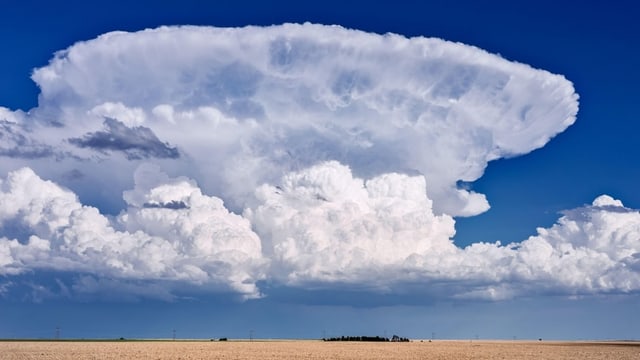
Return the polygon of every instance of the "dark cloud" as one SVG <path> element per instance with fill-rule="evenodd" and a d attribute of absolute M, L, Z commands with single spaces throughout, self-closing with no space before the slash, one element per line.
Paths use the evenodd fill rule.
<path fill-rule="evenodd" d="M 23 134 L 27 131 L 14 123 L 0 119 L 0 156 L 3 156 L 12 158 L 35 159 L 53 156 L 54 152 L 51 146 L 41 144 L 29 138 Z"/>
<path fill-rule="evenodd" d="M 174 201 L 176 200 L 164 203 L 156 203 L 152 202 L 150 203 L 146 203 L 142 206 L 145 208 L 161 208 L 178 210 L 179 209 L 187 209 L 189 208 L 187 204 L 184 203 L 186 202 L 180 201 Z"/>
<path fill-rule="evenodd" d="M 69 180 L 73 181 L 74 180 L 78 180 L 84 178 L 86 175 L 81 171 L 77 169 L 73 169 L 71 170 L 66 172 L 62 175 L 65 180 Z"/>
<path fill-rule="evenodd" d="M 95 150 L 104 152 L 111 151 L 119 151 L 124 153 L 128 160 L 132 160 L 150 158 L 180 158 L 179 152 L 176 147 L 172 147 L 167 143 L 161 142 L 151 129 L 143 126 L 132 127 L 128 127 L 123 123 L 114 119 L 106 118 L 103 124 L 106 130 L 87 133 L 81 138 L 69 138 L 69 143 L 82 148 L 90 148 Z"/>

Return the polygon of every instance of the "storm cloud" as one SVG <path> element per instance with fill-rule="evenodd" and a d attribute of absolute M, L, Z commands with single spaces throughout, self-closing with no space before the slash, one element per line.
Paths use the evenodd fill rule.
<path fill-rule="evenodd" d="M 104 122 L 105 130 L 88 133 L 81 138 L 72 138 L 67 141 L 74 145 L 83 148 L 90 148 L 99 151 L 119 151 L 124 153 L 129 160 L 144 159 L 153 157 L 158 158 L 179 158 L 179 153 L 176 148 L 172 147 L 158 139 L 151 129 L 141 126 L 134 127 L 130 128 L 118 120 L 107 118 Z"/>
<path fill-rule="evenodd" d="M 438 289 L 437 297 L 503 299 L 537 293 L 570 295 L 638 292 L 640 213 L 605 194 L 582 208 L 565 211 L 556 224 L 527 239 L 514 239 L 509 243 L 474 243 L 462 249 L 454 244 L 456 217 L 478 215 L 491 207 L 486 196 L 457 185 L 481 178 L 489 161 L 526 154 L 541 147 L 575 122 L 579 102 L 572 84 L 562 76 L 510 61 L 471 46 L 436 39 L 372 34 L 335 26 L 285 24 L 280 26 L 235 28 L 165 27 L 133 33 L 113 32 L 69 47 L 32 75 L 41 90 L 39 106 L 27 113 L 0 108 L 0 127 L 3 180 L 0 184 L 0 273 L 10 278 L 33 271 L 63 271 L 78 274 L 68 291 L 97 294 L 116 287 L 133 294 L 171 299 L 174 290 L 190 286 L 214 292 L 230 292 L 247 299 L 266 295 L 260 284 L 295 289 L 347 289 L 382 294 Z M 147 282 L 151 293 L 140 289 Z"/>

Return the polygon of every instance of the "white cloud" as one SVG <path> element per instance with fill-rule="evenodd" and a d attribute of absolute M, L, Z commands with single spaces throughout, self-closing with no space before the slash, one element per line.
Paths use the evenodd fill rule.
<path fill-rule="evenodd" d="M 518 250 L 518 258 L 524 265 L 516 268 L 516 275 L 526 281 L 533 279 L 546 280 L 564 290 L 568 288 L 580 292 L 618 291 L 623 292 L 636 291 L 640 289 L 640 240 L 640 211 L 624 207 L 620 201 L 604 195 L 594 200 L 592 205 L 568 211 L 555 225 L 548 229 L 538 228 L 538 234 L 523 242 Z"/>
<path fill-rule="evenodd" d="M 1 229 L 6 232 L 11 226 L 17 227 L 15 239 L 1 238 L 0 243 L 0 274 L 15 274 L 30 270 L 45 269 L 76 272 L 123 280 L 158 280 L 199 285 L 212 290 L 230 290 L 248 297 L 260 296 L 254 283 L 263 277 L 262 268 L 265 262 L 262 258 L 259 239 L 251 230 L 248 221 L 227 211 L 219 199 L 202 195 L 194 182 L 187 179 L 170 179 L 164 174 L 151 167 L 143 167 L 136 179 L 142 178 L 140 187 L 136 187 L 130 194 L 149 200 L 143 204 L 132 203 L 130 208 L 119 217 L 125 229 L 119 230 L 95 208 L 81 205 L 73 193 L 51 182 L 42 180 L 32 170 L 25 168 L 11 173 L 2 183 L 0 218 Z M 167 182 L 155 187 L 143 187 L 154 182 L 153 175 Z M 172 186 L 176 188 L 183 187 L 182 193 L 176 191 L 166 192 Z M 170 207 L 175 201 L 180 201 L 184 207 Z M 114 283 L 110 280 L 102 280 L 98 283 Z M 158 206 L 145 207 L 151 204 Z"/>
<path fill-rule="evenodd" d="M 146 116 L 144 111 L 140 108 L 129 108 L 121 103 L 116 103 L 106 102 L 96 106 L 89 111 L 90 114 L 101 117 L 117 119 L 129 127 L 138 126 L 142 125 L 145 121 Z"/>
<path fill-rule="evenodd" d="M 171 179 L 154 166 L 149 165 L 140 167 L 135 175 L 136 187 L 131 191 L 125 192 L 124 197 L 129 205 L 128 210 L 119 216 L 119 220 L 125 227 L 129 233 L 143 232 L 152 236 L 167 239 L 184 257 L 184 274 L 195 281 L 207 282 L 211 279 L 232 284 L 235 290 L 254 295 L 258 294 L 254 283 L 263 277 L 262 268 L 266 262 L 263 258 L 260 239 L 251 229 L 251 224 L 240 216 L 229 212 L 219 198 L 204 195 L 193 181 L 184 177 Z"/>
<path fill-rule="evenodd" d="M 387 291 L 399 290 L 417 282 L 426 288 L 443 280 L 452 283 L 445 296 L 500 299 L 533 293 L 586 294 L 606 292 L 631 292 L 640 290 L 640 212 L 625 208 L 620 201 L 607 196 L 598 197 L 591 205 L 569 211 L 550 229 L 539 228 L 538 234 L 522 242 L 507 245 L 483 243 L 475 243 L 463 249 L 456 247 L 450 239 L 454 234 L 454 220 L 447 215 L 435 216 L 425 190 L 424 177 L 387 174 L 365 181 L 353 177 L 348 168 L 335 162 L 330 162 L 296 173 L 286 175 L 279 186 L 264 186 L 258 189 L 258 205 L 245 213 L 263 239 L 264 249 L 273 262 L 271 276 L 289 285 L 298 286 L 331 287 L 333 283 L 347 283 L 355 286 Z"/>
<path fill-rule="evenodd" d="M 480 284 L 489 283 L 473 289 L 467 294 L 458 295 L 473 297 L 483 294 L 490 298 L 498 298 L 539 293 L 546 293 L 580 295 L 602 293 L 620 293 L 637 292 L 640 288 L 640 211 L 632 209 L 625 208 L 619 200 L 603 195 L 594 200 L 593 204 L 568 211 L 551 228 L 538 228 L 538 234 L 520 243 L 513 243 L 504 247 L 488 244 L 474 244 L 464 250 L 464 263 L 471 264 Z"/>
<path fill-rule="evenodd" d="M 353 177 L 349 168 L 336 162 L 329 162 L 303 171 L 285 176 L 279 186 L 264 185 L 257 190 L 258 204 L 255 209 L 248 209 L 245 214 L 252 222 L 265 243 L 264 251 L 272 260 L 272 276 L 289 284 L 320 281 L 333 282 L 371 283 L 370 286 L 385 285 L 400 280 L 399 272 L 411 268 L 412 258 L 418 256 L 435 257 L 455 251 L 451 238 L 454 233 L 454 220 L 448 215 L 434 216 L 431 202 L 426 195 L 424 178 L 420 176 L 411 177 L 400 174 L 385 174 L 367 181 Z"/>
<path fill-rule="evenodd" d="M 33 78 L 41 89 L 39 105 L 23 119 L 6 113 L 28 129 L 32 144 L 54 148 L 37 154 L 59 157 L 59 166 L 25 160 L 21 166 L 30 166 L 40 173 L 78 191 L 81 197 L 89 197 L 89 189 L 113 167 L 131 175 L 138 159 L 157 162 L 169 173 L 195 178 L 205 191 L 218 195 L 238 212 L 251 200 L 256 186 L 277 181 L 282 174 L 333 160 L 349 166 L 359 176 L 370 177 L 386 173 L 420 173 L 426 178 L 436 214 L 472 216 L 490 208 L 485 196 L 455 187 L 458 180 L 473 181 L 481 176 L 489 160 L 531 152 L 573 123 L 577 110 L 577 97 L 571 83 L 562 77 L 506 60 L 471 46 L 434 39 L 372 34 L 333 26 L 287 24 L 280 26 L 225 29 L 201 27 L 166 27 L 134 33 L 114 32 L 86 42 L 80 42 L 57 54 L 48 66 L 35 70 Z M 104 203 L 131 185 L 128 177 L 112 178 L 104 195 L 92 194 Z M 65 180 L 62 175 L 88 162 L 102 164 L 91 169 L 91 175 L 73 183 Z M 104 130 L 105 116 L 118 122 Z M 13 163 L 3 171 L 16 169 Z"/>
<path fill-rule="evenodd" d="M 478 180 L 490 160 L 524 154 L 540 147 L 574 122 L 578 105 L 572 84 L 561 76 L 502 59 L 477 48 L 436 39 L 371 34 L 335 26 L 291 25 L 229 29 L 194 27 L 166 27 L 134 33 L 115 32 L 69 47 L 32 75 L 41 90 L 38 107 L 27 113 L 0 108 L 0 172 L 7 175 L 0 185 L 0 274 L 9 276 L 28 271 L 53 270 L 79 273 L 69 289 L 77 293 L 106 293 L 116 288 L 146 297 L 150 293 L 172 300 L 172 289 L 187 285 L 239 293 L 246 297 L 260 296 L 260 279 L 294 287 L 330 288 L 339 284 L 382 291 L 437 287 L 443 296 L 499 299 L 539 292 L 574 294 L 639 291 L 638 213 L 609 196 L 598 197 L 592 205 L 566 212 L 557 224 L 518 244 L 477 243 L 463 249 L 454 245 L 454 216 L 473 216 L 490 208 L 485 195 L 456 187 L 458 182 Z"/>

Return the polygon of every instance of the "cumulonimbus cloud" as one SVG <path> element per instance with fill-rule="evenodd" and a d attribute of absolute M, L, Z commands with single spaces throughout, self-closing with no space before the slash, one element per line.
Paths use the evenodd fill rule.
<path fill-rule="evenodd" d="M 453 243 L 456 216 L 472 216 L 490 208 L 485 196 L 456 186 L 460 182 L 477 180 L 490 160 L 524 154 L 544 145 L 574 122 L 578 105 L 572 84 L 561 76 L 507 60 L 474 47 L 435 39 L 372 34 L 333 26 L 287 24 L 262 28 L 165 27 L 133 33 L 114 32 L 69 47 L 32 75 L 41 90 L 38 107 L 25 112 L 0 108 L 0 171 L 7 176 L 0 185 L 0 273 L 9 276 L 30 271 L 51 270 L 77 272 L 76 292 L 95 292 L 100 286 L 129 288 L 141 281 L 159 281 L 177 287 L 182 283 L 256 298 L 262 280 L 292 287 L 330 288 L 338 283 L 383 292 L 438 283 L 451 284 L 442 296 L 498 299 L 539 291 L 567 294 L 638 291 L 638 213 L 605 196 L 582 208 L 566 212 L 555 225 L 524 241 L 506 245 L 479 243 L 461 249 Z"/>
<path fill-rule="evenodd" d="M 80 166 L 77 159 L 97 161 L 106 166 L 91 169 L 91 173 L 80 183 L 61 182 L 83 194 L 111 163 L 130 175 L 134 171 L 136 158 L 176 159 L 164 162 L 163 167 L 196 179 L 206 191 L 217 194 L 238 212 L 251 200 L 255 187 L 278 180 L 282 174 L 333 160 L 349 166 L 357 176 L 370 177 L 392 172 L 424 175 L 437 213 L 468 217 L 490 208 L 485 196 L 455 186 L 460 181 L 473 181 L 481 176 L 489 160 L 523 154 L 540 147 L 575 121 L 578 100 L 571 83 L 561 76 L 507 60 L 474 47 L 431 38 L 406 38 L 395 34 L 377 35 L 335 26 L 285 24 L 281 26 L 233 28 L 167 27 L 133 33 L 113 32 L 58 52 L 49 65 L 36 70 L 32 76 L 41 90 L 38 107 L 27 114 L 6 119 L 22 127 L 33 144 L 53 146 L 60 165 L 54 170 L 44 164 L 23 164 L 52 179 L 62 179 L 61 173 Z M 130 176 L 111 180 L 110 188 L 120 192 L 130 187 Z M 104 131 L 105 124 L 118 124 L 121 131 Z M 4 171 L 19 167 L 11 161 Z M 98 200 L 109 201 L 110 195 Z"/>

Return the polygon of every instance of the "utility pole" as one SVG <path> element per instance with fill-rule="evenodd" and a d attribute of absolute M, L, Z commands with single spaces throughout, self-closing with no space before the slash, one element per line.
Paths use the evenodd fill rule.
<path fill-rule="evenodd" d="M 176 331 L 174 328 L 172 331 L 172 338 L 174 342 L 176 339 Z"/>
<path fill-rule="evenodd" d="M 254 330 L 250 330 L 249 333 L 249 340 L 252 341 L 253 341 L 253 334 Z"/>
<path fill-rule="evenodd" d="M 60 338 L 60 327 L 58 326 L 56 326 L 54 335 L 55 339 L 55 340 L 59 340 Z"/>

